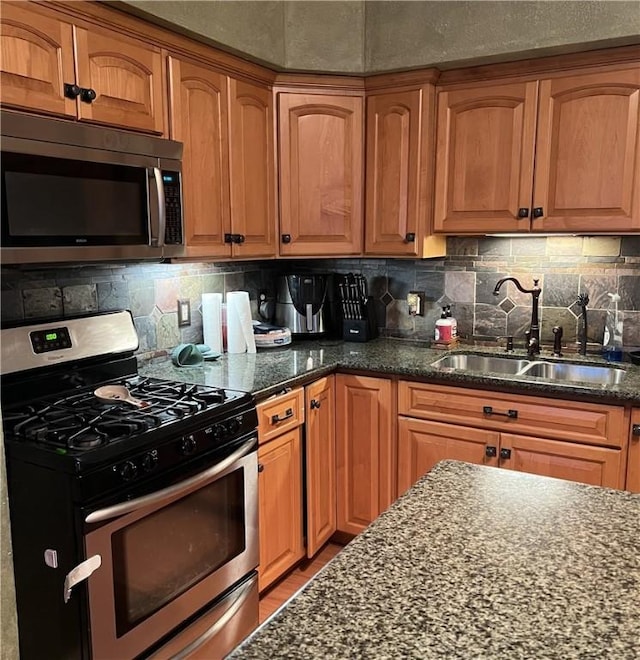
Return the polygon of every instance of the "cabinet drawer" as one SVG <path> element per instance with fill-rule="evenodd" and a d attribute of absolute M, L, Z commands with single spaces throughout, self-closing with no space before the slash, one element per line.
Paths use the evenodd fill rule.
<path fill-rule="evenodd" d="M 257 405 L 259 440 L 259 445 L 284 432 L 297 427 L 304 423 L 304 390 L 299 388 L 270 398 Z"/>
<path fill-rule="evenodd" d="M 402 381 L 399 385 L 399 414 L 425 419 L 529 435 L 619 448 L 627 445 L 624 407 L 491 392 L 471 389 Z"/>

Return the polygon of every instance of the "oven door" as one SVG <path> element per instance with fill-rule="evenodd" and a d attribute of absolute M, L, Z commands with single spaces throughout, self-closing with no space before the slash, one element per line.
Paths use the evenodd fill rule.
<path fill-rule="evenodd" d="M 84 518 L 88 522 L 85 539 L 86 557 L 100 556 L 101 564 L 88 579 L 92 655 L 94 659 L 135 657 L 146 650 L 255 569 L 258 564 L 257 507 L 257 437 L 253 435 L 230 455 L 213 466 L 180 482 L 145 496 L 92 512 Z"/>

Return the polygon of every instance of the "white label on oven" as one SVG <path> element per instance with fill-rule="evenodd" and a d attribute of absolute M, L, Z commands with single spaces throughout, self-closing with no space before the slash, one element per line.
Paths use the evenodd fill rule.
<path fill-rule="evenodd" d="M 85 580 L 96 570 L 101 566 L 101 555 L 94 555 L 72 569 L 65 578 L 64 589 L 64 602 L 67 603 L 70 598 L 72 588 L 77 584 Z"/>

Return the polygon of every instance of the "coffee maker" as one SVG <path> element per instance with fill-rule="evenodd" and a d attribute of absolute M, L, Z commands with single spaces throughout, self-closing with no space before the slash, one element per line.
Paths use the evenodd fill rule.
<path fill-rule="evenodd" d="M 329 276 L 322 274 L 289 274 L 279 276 L 275 309 L 275 321 L 278 325 L 288 327 L 293 335 L 304 336 L 314 336 L 323 335 L 328 331 L 329 311 Z"/>

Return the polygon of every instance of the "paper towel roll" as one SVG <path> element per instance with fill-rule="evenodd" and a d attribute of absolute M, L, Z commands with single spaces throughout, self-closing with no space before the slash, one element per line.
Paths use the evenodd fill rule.
<path fill-rule="evenodd" d="M 243 352 L 255 353 L 256 349 L 251 314 L 249 295 L 247 291 L 236 291 L 227 293 L 227 349 L 229 353 L 245 353 Z"/>
<path fill-rule="evenodd" d="M 222 293 L 206 293 L 202 295 L 203 338 L 204 344 L 208 345 L 213 352 L 223 353 L 222 324 Z"/>

